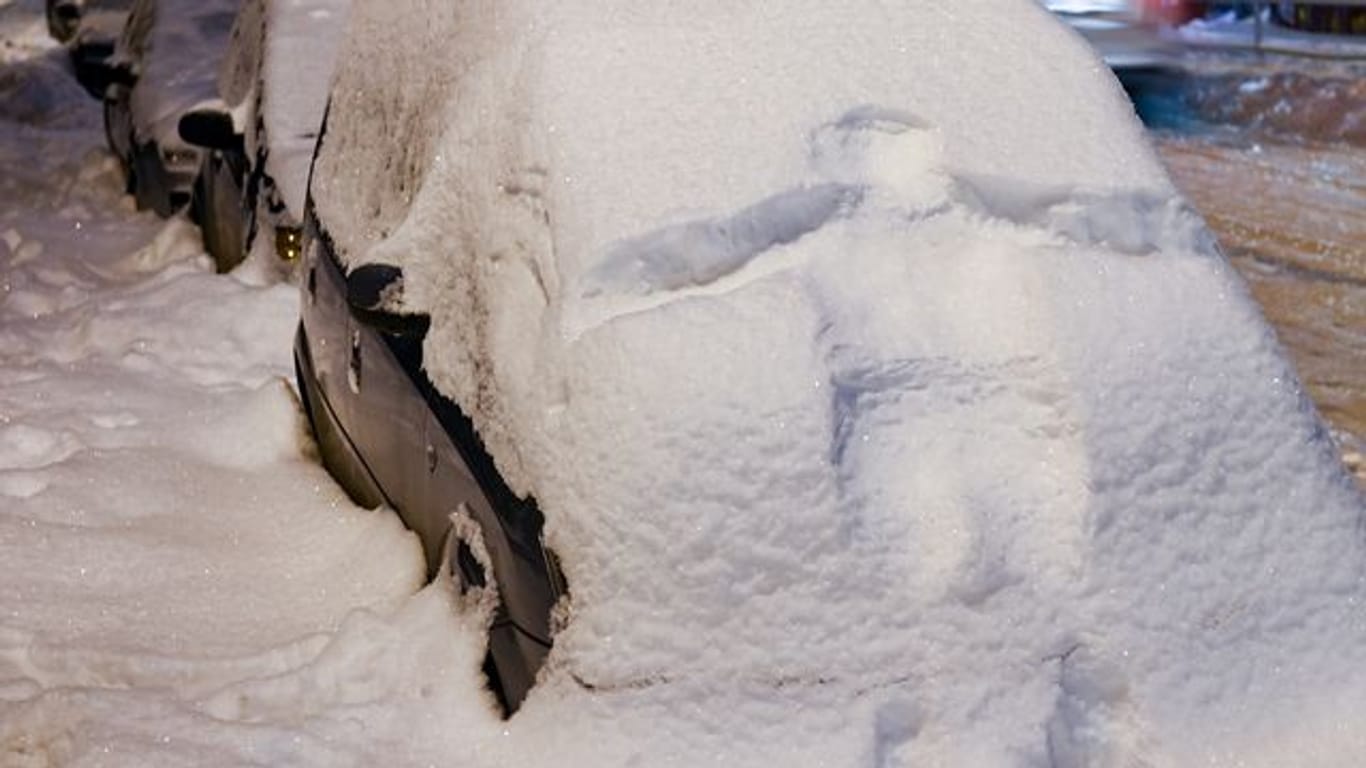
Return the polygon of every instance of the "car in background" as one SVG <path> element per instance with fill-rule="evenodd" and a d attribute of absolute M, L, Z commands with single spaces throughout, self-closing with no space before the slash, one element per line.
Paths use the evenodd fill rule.
<path fill-rule="evenodd" d="M 59 42 L 65 43 L 74 36 L 79 25 L 84 3 L 80 0 L 46 0 L 46 20 L 50 36 Z"/>
<path fill-rule="evenodd" d="M 46 7 L 47 24 L 52 37 L 65 45 L 69 53 L 77 79 L 94 98 L 101 98 L 109 84 L 103 77 L 106 71 L 99 65 L 113 53 L 116 41 L 125 22 L 132 0 L 47 0 Z"/>
<path fill-rule="evenodd" d="M 182 140 L 177 129 L 181 115 L 217 98 L 216 79 L 240 0 L 135 0 L 111 55 L 98 64 L 99 79 L 108 84 L 103 93 L 106 136 L 111 149 L 120 161 L 128 192 L 134 196 L 138 208 L 169 216 L 189 204 L 201 160 L 201 149 Z"/>
<path fill-rule="evenodd" d="M 334 65 L 352 0 L 246 0 L 238 13 L 217 81 L 218 100 L 198 107 L 181 117 L 177 130 L 187 143 L 203 148 L 201 166 L 193 191 L 192 212 L 203 233 L 205 246 L 220 272 L 232 270 L 250 254 L 258 234 L 264 235 L 283 264 L 297 262 L 309 166 L 325 108 Z"/>

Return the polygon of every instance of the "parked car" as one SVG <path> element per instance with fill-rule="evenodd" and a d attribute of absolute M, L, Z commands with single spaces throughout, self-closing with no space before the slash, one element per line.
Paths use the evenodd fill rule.
<path fill-rule="evenodd" d="M 1161 717 L 1168 700 L 1201 701 L 1241 724 L 1248 659 L 1274 659 L 1327 624 L 1343 634 L 1355 626 L 1350 605 L 1302 621 L 1272 621 L 1332 580 L 1355 585 L 1361 548 L 1288 590 L 1282 569 L 1318 561 L 1296 532 L 1358 530 L 1361 505 L 1267 327 L 1202 222 L 1173 187 L 1120 90 L 1086 44 L 1031 2 L 960 3 L 940 14 L 938 2 L 741 3 L 356 0 L 309 181 L 295 356 L 300 394 L 327 467 L 361 505 L 392 507 L 421 539 L 430 576 L 453 579 L 470 598 L 456 604 L 488 623 L 488 682 L 508 713 L 528 700 L 529 733 L 563 725 L 567 764 L 590 763 L 597 734 L 669 730 L 670 743 L 719 763 L 792 764 L 765 756 L 794 739 L 829 764 L 926 759 L 961 764 L 1144 759 L 1132 746 L 1200 741 L 1203 724 Z M 1237 633 L 1218 629 L 1231 604 L 1250 606 Z M 610 754 L 640 759 L 629 740 Z"/>
<path fill-rule="evenodd" d="M 218 79 L 219 101 L 200 106 L 180 119 L 179 131 L 183 140 L 205 149 L 192 200 L 194 216 L 202 228 L 206 248 L 220 271 L 230 271 L 250 253 L 258 232 L 265 235 L 282 262 L 293 263 L 298 258 L 309 165 L 324 112 L 334 63 L 350 9 L 350 0 L 247 0 L 239 11 Z"/>
<path fill-rule="evenodd" d="M 84 4 L 81 0 L 46 0 L 46 18 L 49 34 L 59 42 L 65 43 L 74 36 L 79 25 L 81 14 Z"/>
<path fill-rule="evenodd" d="M 121 162 L 128 192 L 134 196 L 139 209 L 150 209 L 166 217 L 188 205 L 200 165 L 200 149 L 182 140 L 177 129 L 181 115 L 217 98 L 215 82 L 219 66 L 225 52 L 239 0 L 135 0 L 111 56 L 99 64 L 100 79 L 109 84 L 104 93 L 105 132 L 111 149 Z"/>
<path fill-rule="evenodd" d="M 101 65 L 113 52 L 118 35 L 124 24 L 132 0 L 46 0 L 46 14 L 49 31 L 53 38 L 66 45 L 78 80 L 94 98 L 101 98 L 109 84 L 104 78 L 106 71 Z"/>
<path fill-rule="evenodd" d="M 467 412 L 433 386 L 422 370 L 422 345 L 428 323 L 425 318 L 397 316 L 382 309 L 382 297 L 401 282 L 398 271 L 384 264 L 344 272 L 331 249 L 327 226 L 310 214 L 305 223 L 304 304 L 294 353 L 300 395 L 326 466 L 356 502 L 368 508 L 390 505 L 422 540 L 430 577 L 450 574 L 465 593 L 496 583 L 498 607 L 490 629 L 485 674 L 505 713 L 516 711 L 532 686 L 552 643 L 552 610 L 567 590 L 553 554 L 541 540 L 543 517 L 533 498 L 521 497 L 508 487 Z M 473 528 L 453 526 L 457 513 Z"/>

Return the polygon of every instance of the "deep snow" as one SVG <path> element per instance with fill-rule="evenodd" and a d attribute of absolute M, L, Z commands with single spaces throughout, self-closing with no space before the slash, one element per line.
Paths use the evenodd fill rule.
<path fill-rule="evenodd" d="M 287 386 L 294 289 L 213 275 L 189 228 L 137 216 L 117 194 L 117 166 L 99 150 L 98 111 L 63 74 L 60 54 L 43 42 L 39 2 L 0 4 L 0 151 L 0 251 L 6 283 L 0 328 L 0 765 L 903 765 L 1024 766 L 1351 765 L 1366 759 L 1362 507 L 1256 310 L 1157 167 L 1098 64 L 1027 2 L 905 4 L 908 49 L 939 62 L 903 109 L 859 110 L 834 97 L 791 126 L 791 103 L 701 68 L 730 110 L 725 120 L 682 120 L 711 154 L 650 177 L 644 147 L 602 146 L 596 134 L 642 138 L 620 115 L 672 123 L 653 109 L 612 113 L 612 98 L 653 98 L 705 116 L 710 99 L 672 101 L 634 82 L 575 42 L 616 28 L 553 15 L 547 22 L 585 67 L 559 71 L 556 130 L 590 130 L 535 172 L 514 151 L 475 159 L 525 170 L 476 193 L 512 200 L 503 247 L 536 246 L 546 215 L 570 217 L 567 261 L 531 274 L 513 257 L 483 276 L 506 309 L 483 340 L 501 353 L 520 340 L 547 354 L 550 391 L 498 391 L 513 405 L 478 413 L 533 434 L 513 476 L 534 485 L 554 469 L 565 482 L 540 493 L 574 589 L 575 611 L 542 686 L 506 724 L 479 693 L 479 618 L 439 585 L 415 594 L 422 556 L 392 516 L 355 510 L 313 462 Z M 450 189 L 365 185 L 382 219 L 353 236 L 388 253 L 438 233 L 410 211 L 448 211 Z M 730 35 L 732 28 L 683 15 L 657 27 L 667 39 L 611 41 L 664 64 L 691 60 L 687 33 Z M 785 29 L 777 5 L 716 5 L 776 37 L 848 47 L 820 24 Z M 394 35 L 409 44 L 445 30 L 440 3 Z M 411 118 L 414 153 L 450 148 L 418 109 Z M 890 23 L 835 60 L 854 67 L 897 31 Z M 991 45 L 1063 51 L 1011 62 L 981 56 Z M 1017 87 L 1038 105 L 998 103 L 985 123 L 968 98 L 1002 100 Z M 544 325 L 532 274 L 566 312 Z M 634 196 L 583 202 L 580 185 Z M 780 85 L 790 73 L 777 66 L 744 75 Z M 970 29 L 952 37 L 925 20 L 949 17 Z M 460 392 L 459 361 L 445 360 L 446 385 Z M 1091 108 L 1054 108 L 1079 88 Z M 890 97 L 903 75 L 876 73 Z M 389 76 L 357 56 L 355 73 Z M 758 104 L 773 120 L 738 119 Z M 821 56 L 784 59 L 799 71 Z M 525 359 L 495 374 L 515 380 Z M 1052 136 L 1065 114 L 1077 130 Z"/>
<path fill-rule="evenodd" d="M 374 699 L 424 695 L 412 681 L 437 684 L 445 655 L 477 666 L 477 649 L 463 649 L 446 594 L 437 589 L 413 598 L 424 571 L 417 541 L 390 515 L 357 510 L 313 458 L 287 377 L 298 293 L 291 285 L 254 285 L 213 275 L 192 225 L 137 214 L 120 192 L 118 166 L 103 147 L 98 104 L 85 97 L 67 69 L 65 52 L 45 42 L 40 2 L 0 6 L 0 264 L 0 680 L 0 766 L 278 764 L 305 756 L 315 764 L 339 765 L 336 755 L 373 765 L 385 735 L 356 733 L 353 718 L 382 727 L 388 717 L 421 723 L 421 713 L 388 704 L 376 714 L 364 709 Z M 353 742 L 336 747 L 318 739 L 330 728 Z M 453 689 L 475 702 L 470 683 Z M 427 662 L 420 674 L 403 670 Z"/>

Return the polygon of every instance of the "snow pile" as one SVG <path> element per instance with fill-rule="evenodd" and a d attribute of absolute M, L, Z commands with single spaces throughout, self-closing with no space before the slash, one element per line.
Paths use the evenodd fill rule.
<path fill-rule="evenodd" d="M 278 192 L 279 202 L 297 219 L 302 220 L 310 162 L 327 102 L 327 93 L 350 7 L 350 0 L 249 0 L 243 4 L 234 25 L 229 52 L 219 76 L 219 90 L 245 136 L 248 156 L 255 158 L 265 156 L 265 176 Z"/>
<path fill-rule="evenodd" d="M 133 15 L 149 24 L 146 33 L 124 34 L 116 48 L 115 57 L 133 64 L 138 80 L 131 94 L 130 104 L 137 141 L 144 143 L 155 140 L 162 147 L 188 148 L 178 135 L 178 121 L 184 113 L 216 97 L 215 84 L 220 61 L 225 54 L 230 31 L 240 0 L 157 0 L 154 11 L 134 9 Z"/>
<path fill-rule="evenodd" d="M 51 49 L 46 55 L 7 64 L 0 71 L 0 121 L 28 128 L 73 128 L 81 126 L 87 120 L 87 112 L 76 107 L 73 103 L 79 104 L 80 87 L 71 77 L 65 66 L 66 53 L 60 49 Z"/>
<path fill-rule="evenodd" d="M 1200 222 L 1175 195 L 1115 83 L 1082 44 L 1031 1 L 710 3 L 704 8 L 609 0 L 556 3 L 415 2 L 358 4 L 312 192 L 345 261 L 402 264 L 409 308 L 433 316 L 425 357 L 432 379 L 471 413 L 511 485 L 538 498 L 573 592 L 572 611 L 539 686 L 510 727 L 518 762 L 695 764 L 699 762 L 1000 765 L 1344 765 L 1366 758 L 1359 713 L 1366 710 L 1362 504 L 1276 342 Z"/>

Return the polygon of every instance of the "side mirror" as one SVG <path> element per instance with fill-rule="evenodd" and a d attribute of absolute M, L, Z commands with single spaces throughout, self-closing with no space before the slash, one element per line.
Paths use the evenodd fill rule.
<path fill-rule="evenodd" d="M 137 81 L 137 76 L 129 62 L 115 62 L 111 56 L 101 56 L 102 50 L 92 49 L 88 55 L 78 56 L 78 70 L 84 70 L 90 82 L 89 89 L 101 93 L 106 93 L 110 87 L 118 86 L 128 89 L 133 88 Z"/>
<path fill-rule="evenodd" d="M 114 52 L 114 43 L 110 40 L 94 39 L 77 41 L 68 48 L 78 81 L 93 98 L 99 99 L 103 98 L 110 84 L 108 68 L 104 66 Z"/>
<path fill-rule="evenodd" d="M 244 152 L 244 137 L 236 131 L 231 117 L 227 112 L 220 109 L 202 107 L 184 114 L 179 120 L 178 129 L 181 139 L 190 144 L 210 149 Z"/>
<path fill-rule="evenodd" d="M 430 317 L 425 314 L 401 314 L 388 308 L 396 305 L 401 301 L 403 286 L 402 270 L 396 266 L 384 264 L 367 264 L 355 268 L 346 276 L 347 300 L 352 316 L 364 324 L 386 334 L 409 337 L 419 337 L 425 334 L 430 326 Z"/>

